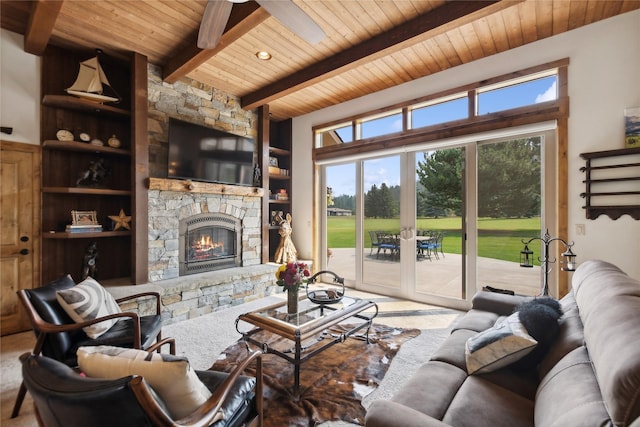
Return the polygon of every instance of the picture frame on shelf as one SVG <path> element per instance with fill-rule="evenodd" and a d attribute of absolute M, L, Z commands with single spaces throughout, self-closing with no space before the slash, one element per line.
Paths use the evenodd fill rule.
<path fill-rule="evenodd" d="M 269 166 L 274 167 L 279 167 L 278 158 L 273 156 L 270 156 L 269 159 Z"/>
<path fill-rule="evenodd" d="M 87 211 L 71 210 L 72 218 L 72 225 L 98 225 L 97 219 L 97 215 L 96 211 Z"/>

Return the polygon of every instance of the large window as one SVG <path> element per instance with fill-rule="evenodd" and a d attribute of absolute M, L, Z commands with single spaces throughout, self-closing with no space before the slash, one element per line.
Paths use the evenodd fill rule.
<path fill-rule="evenodd" d="M 563 168 L 555 154 L 566 151 L 567 61 L 558 62 L 491 79 L 384 109 L 314 128 L 316 145 L 314 152 L 316 164 L 323 165 L 323 182 L 332 187 L 332 198 L 337 201 L 333 215 L 350 211 L 351 219 L 324 216 L 326 251 L 337 253 L 340 240 L 331 234 L 337 230 L 353 244 L 339 261 L 348 259 L 354 269 L 347 274 L 357 286 L 370 291 L 446 304 L 442 299 L 464 301 L 485 283 L 507 288 L 509 283 L 497 281 L 498 276 L 517 277 L 519 293 L 536 295 L 539 271 L 517 268 L 521 237 L 539 235 L 543 228 L 566 229 L 566 211 L 558 197 L 566 195 L 566 175 L 556 176 Z M 328 134 L 339 129 L 351 143 L 329 146 L 322 143 Z M 349 182 L 355 193 L 341 194 L 339 181 Z M 347 180 L 339 175 L 341 161 L 349 164 Z M 449 264 L 450 277 L 432 268 L 437 262 L 440 267 Z M 454 175 L 428 168 L 448 164 Z M 455 198 L 442 192 L 442 188 L 458 188 Z M 332 267 L 341 268 L 337 258 L 331 258 Z M 458 198 L 457 206 L 440 203 Z M 559 296 L 567 285 L 559 283 Z M 509 273 L 495 273 L 502 267 Z M 351 223 L 349 231 L 341 227 Z"/>

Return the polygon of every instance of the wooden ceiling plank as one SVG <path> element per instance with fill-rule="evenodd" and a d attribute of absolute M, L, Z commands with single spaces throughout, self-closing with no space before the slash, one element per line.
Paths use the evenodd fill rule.
<path fill-rule="evenodd" d="M 497 52 L 501 52 L 505 51 L 509 49 L 508 39 L 505 27 L 504 22 L 501 14 L 493 14 L 487 17 L 487 21 L 489 26 L 489 30 L 492 36 Z"/>
<path fill-rule="evenodd" d="M 483 58 L 484 53 L 481 45 L 481 41 L 472 22 L 468 24 L 460 27 L 459 29 L 474 59 L 477 60 Z"/>
<path fill-rule="evenodd" d="M 510 49 L 511 49 L 524 45 L 522 30 L 519 25 L 520 22 L 519 17 L 518 8 L 511 8 L 503 11 L 503 19 L 508 36 L 508 40 Z"/>
<path fill-rule="evenodd" d="M 463 63 L 470 62 L 474 60 L 474 56 L 473 56 L 469 46 L 469 43 L 464 36 L 459 28 L 456 28 L 446 33 L 456 49 L 458 56 L 462 59 Z"/>
<path fill-rule="evenodd" d="M 26 30 L 24 41 L 24 50 L 29 53 L 39 56 L 43 54 L 49 42 L 58 16 L 63 3 L 63 0 L 38 0 L 33 4 Z"/>
<path fill-rule="evenodd" d="M 446 33 L 435 36 L 433 39 L 441 51 L 444 55 L 451 66 L 457 66 L 462 64 L 462 60 L 455 49 Z"/>
<path fill-rule="evenodd" d="M 526 2 L 518 5 L 520 25 L 522 29 L 523 39 L 524 44 L 531 43 L 537 40 L 538 35 L 536 25 L 537 24 L 536 17 L 536 11 L 535 2 Z"/>
<path fill-rule="evenodd" d="M 199 49 L 196 45 L 196 38 L 193 39 L 193 43 L 189 48 L 182 51 L 171 58 L 163 67 L 163 80 L 169 83 L 174 83 L 194 70 L 245 34 L 270 16 L 266 11 L 253 2 L 249 2 L 242 4 L 236 4 L 233 9 L 226 29 L 215 48 L 206 50 Z"/>
<path fill-rule="evenodd" d="M 585 23 L 588 3 L 586 1 L 582 2 L 572 2 L 570 7 L 569 16 L 569 22 L 568 26 L 570 30 L 583 26 Z"/>
<path fill-rule="evenodd" d="M 552 6 L 551 2 L 535 2 L 535 15 L 536 19 L 535 23 L 537 34 L 537 39 L 539 40 L 550 37 L 553 33 L 552 22 Z"/>
<path fill-rule="evenodd" d="M 568 30 L 568 25 L 570 6 L 570 2 L 559 0 L 553 0 L 553 34 L 559 34 Z"/>
<path fill-rule="evenodd" d="M 435 31 L 443 32 L 452 27 L 454 21 L 477 19 L 482 15 L 493 13 L 503 7 L 513 6 L 513 2 L 477 1 L 457 1 L 447 3 L 426 14 L 413 19 L 402 25 L 395 27 L 368 40 L 345 50 L 338 54 L 298 71 L 255 92 L 243 97 L 241 103 L 243 108 L 251 109 L 270 102 L 279 97 L 315 83 L 350 68 L 355 68 L 365 59 L 375 59 L 389 53 L 389 49 L 398 49 L 407 45 L 413 39 L 421 36 L 426 38 Z"/>

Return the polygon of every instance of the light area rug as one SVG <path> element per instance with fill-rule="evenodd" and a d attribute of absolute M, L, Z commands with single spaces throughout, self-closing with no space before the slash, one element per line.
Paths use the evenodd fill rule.
<path fill-rule="evenodd" d="M 187 356 L 195 369 L 209 369 L 225 349 L 237 341 L 240 336 L 235 327 L 235 320 L 241 314 L 281 301 L 283 297 L 271 296 L 188 320 L 168 325 L 163 328 L 163 337 L 175 337 L 177 345 L 177 353 Z M 384 378 L 376 389 L 362 399 L 362 405 L 366 408 L 376 399 L 390 399 L 417 369 L 421 365 L 426 362 L 449 334 L 450 325 L 459 314 L 445 310 L 435 310 L 427 316 L 421 316 L 416 323 L 421 330 L 421 334 L 405 343 L 395 356 Z M 36 339 L 31 331 L 2 337 L 1 342 L 0 377 L 1 411 L 0 425 L 4 427 L 37 427 L 31 399 L 28 393 L 19 417 L 15 419 L 9 418 L 16 394 L 21 381 L 20 365 L 18 359 L 19 355 L 32 349 Z M 385 318 L 383 309 L 376 320 L 381 323 L 402 326 L 407 325 L 407 318 Z M 342 421 L 331 421 L 318 425 L 324 427 L 354 427 L 353 423 Z"/>

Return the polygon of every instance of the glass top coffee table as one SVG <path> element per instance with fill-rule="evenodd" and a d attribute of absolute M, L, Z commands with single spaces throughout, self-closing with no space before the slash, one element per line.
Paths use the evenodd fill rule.
<path fill-rule="evenodd" d="M 298 393 L 300 380 L 300 365 L 311 357 L 336 344 L 344 341 L 349 337 L 356 337 L 364 339 L 369 343 L 369 332 L 373 319 L 378 315 L 378 307 L 374 302 L 356 298 L 343 297 L 341 301 L 333 305 L 316 304 L 304 297 L 299 300 L 299 309 L 297 314 L 287 315 L 287 305 L 285 301 L 251 312 L 240 315 L 236 320 L 236 329 L 243 337 L 244 341 L 258 346 L 265 353 L 270 353 L 281 357 L 294 365 L 294 389 Z M 266 340 L 256 334 L 263 331 L 268 331 L 275 335 L 274 339 Z M 247 330 L 241 330 L 240 325 L 243 321 L 254 327 Z"/>

